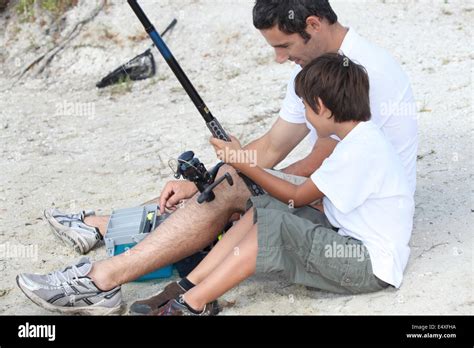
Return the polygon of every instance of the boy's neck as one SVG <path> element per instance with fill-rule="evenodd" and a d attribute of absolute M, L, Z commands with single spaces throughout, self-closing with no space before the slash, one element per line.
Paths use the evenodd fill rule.
<path fill-rule="evenodd" d="M 355 128 L 362 122 L 359 121 L 348 121 L 350 122 L 346 122 L 335 124 L 335 134 L 342 140 Z"/>

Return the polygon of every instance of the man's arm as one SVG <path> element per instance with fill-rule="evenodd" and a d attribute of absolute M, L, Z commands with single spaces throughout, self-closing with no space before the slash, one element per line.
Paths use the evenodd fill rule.
<path fill-rule="evenodd" d="M 325 159 L 331 155 L 335 148 L 338 143 L 337 141 L 331 138 L 318 138 L 318 139 L 311 153 L 305 158 L 293 164 L 281 171 L 287 174 L 296 175 L 304 177 L 310 177 L 316 170 L 320 168 Z"/>
<path fill-rule="evenodd" d="M 297 124 L 288 122 L 279 117 L 278 119 L 269 132 L 262 137 L 247 145 L 244 149 L 247 150 L 257 150 L 257 163 L 259 167 L 271 169 L 285 159 L 288 155 L 306 136 L 310 132 L 305 124 Z"/>

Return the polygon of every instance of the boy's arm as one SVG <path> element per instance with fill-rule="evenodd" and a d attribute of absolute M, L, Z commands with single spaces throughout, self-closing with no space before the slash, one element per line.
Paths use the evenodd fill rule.
<path fill-rule="evenodd" d="M 298 186 L 276 177 L 268 173 L 255 163 L 241 162 L 235 160 L 240 151 L 250 151 L 244 150 L 238 140 L 234 137 L 230 135 L 231 141 L 227 142 L 214 138 L 210 138 L 210 143 L 214 146 L 217 155 L 220 159 L 229 164 L 253 180 L 271 195 L 283 202 L 291 203 L 296 207 L 304 206 L 324 197 L 324 195 L 309 178 L 304 184 Z"/>
<path fill-rule="evenodd" d="M 324 197 L 324 195 L 316 186 L 311 179 L 307 179 L 302 185 L 295 185 L 277 177 L 269 173 L 257 166 L 252 166 L 246 163 L 234 163 L 233 166 L 242 173 L 247 176 L 264 189 L 270 195 L 285 203 L 292 203 L 296 207 L 300 207 L 311 203 Z"/>

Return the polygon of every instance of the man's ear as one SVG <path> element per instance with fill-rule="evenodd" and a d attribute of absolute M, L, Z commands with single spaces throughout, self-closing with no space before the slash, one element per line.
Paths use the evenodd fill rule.
<path fill-rule="evenodd" d="M 306 19 L 306 23 L 307 27 L 306 30 L 309 32 L 313 31 L 314 32 L 319 32 L 321 31 L 322 23 L 321 18 L 320 18 L 316 16 L 310 16 Z"/>

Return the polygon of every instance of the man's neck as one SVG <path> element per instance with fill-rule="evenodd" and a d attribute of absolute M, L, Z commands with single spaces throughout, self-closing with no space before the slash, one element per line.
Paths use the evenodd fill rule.
<path fill-rule="evenodd" d="M 330 36 L 329 41 L 332 44 L 329 48 L 329 52 L 333 53 L 337 53 L 341 48 L 344 40 L 349 30 L 349 29 L 343 26 L 338 22 L 337 22 L 331 26 Z"/>

